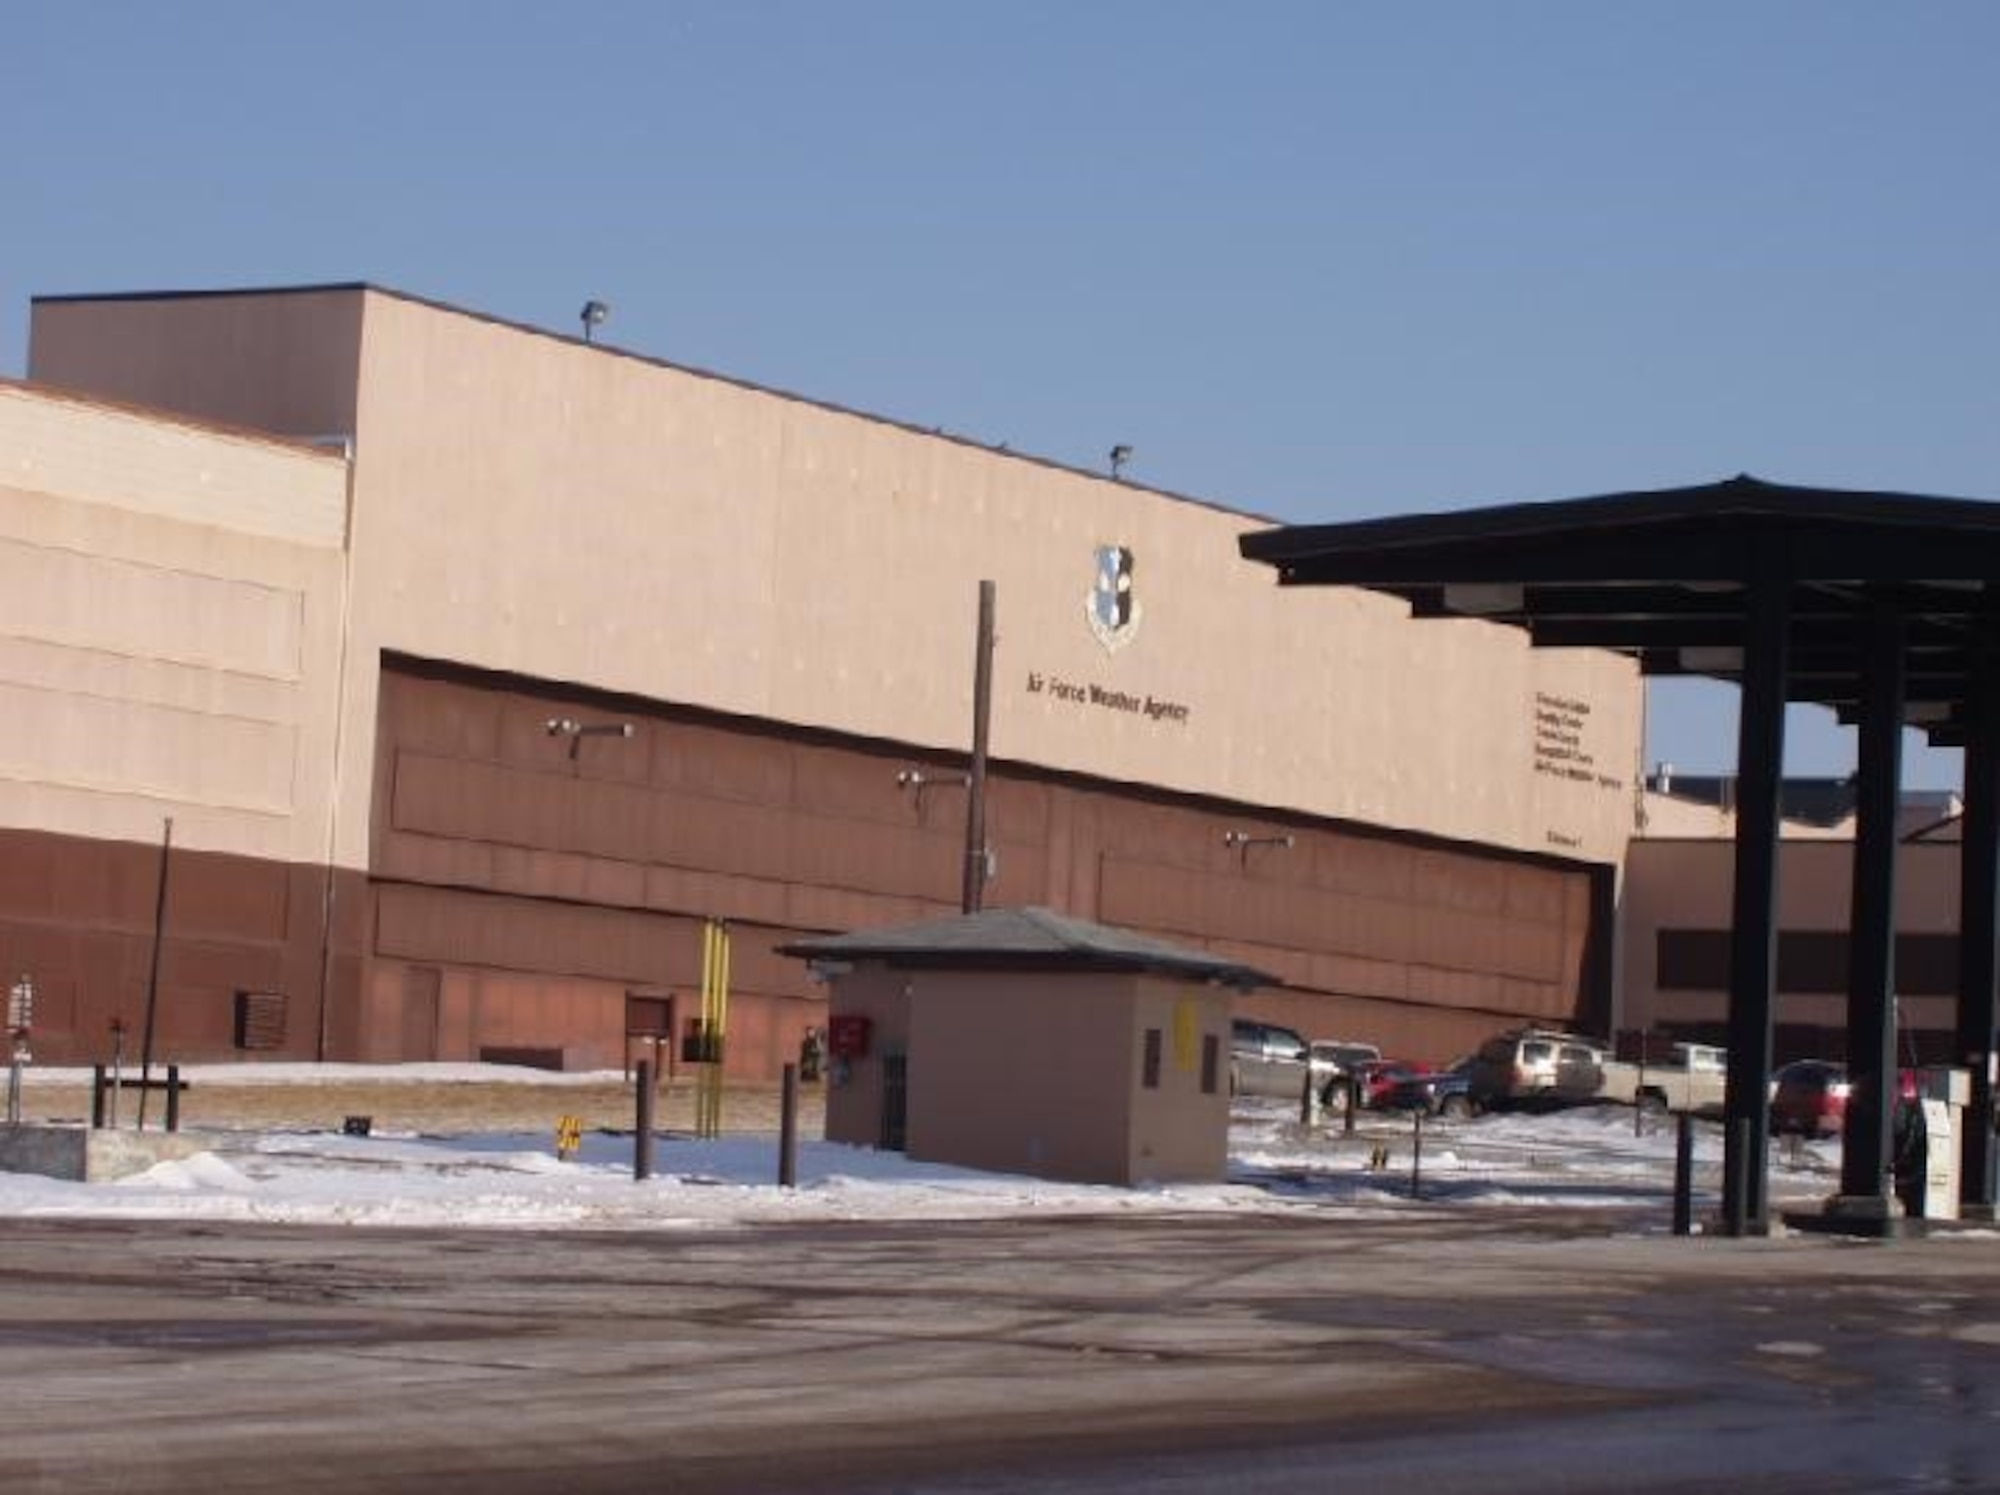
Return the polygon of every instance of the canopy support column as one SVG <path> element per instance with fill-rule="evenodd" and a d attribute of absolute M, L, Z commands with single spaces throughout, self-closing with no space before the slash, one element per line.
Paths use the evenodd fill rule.
<path fill-rule="evenodd" d="M 1769 1120 L 1767 1092 L 1772 1052 L 1772 1018 L 1776 980 L 1779 796 L 1783 757 L 1792 583 L 1779 548 L 1780 536 L 1762 536 L 1753 548 L 1746 591 L 1745 652 L 1738 730 L 1738 789 L 1732 919 L 1723 1190 L 1724 1230 L 1732 1236 L 1769 1233 L 1767 1188 Z"/>
<path fill-rule="evenodd" d="M 1905 684 L 1905 624 L 1894 606 L 1874 607 L 1864 624 L 1862 700 L 1860 704 L 1855 844 L 1852 863 L 1846 1051 L 1850 1091 L 1844 1122 L 1841 1191 L 1828 1210 L 1857 1225 L 1880 1221 L 1885 1232 L 1894 1214 L 1892 1123 L 1898 1088 L 1894 945 L 1897 830 Z"/>
<path fill-rule="evenodd" d="M 1961 1217 L 1988 1220 L 1996 1218 L 1995 1058 L 1996 1029 L 2000 1029 L 2000 647 L 1990 625 L 1982 641 L 1968 695 L 1970 730 L 1965 750 L 1963 819 L 1961 825 L 1961 905 L 1955 1054 L 1971 1072 L 1970 1101 L 1964 1121 L 1961 1160 Z"/>

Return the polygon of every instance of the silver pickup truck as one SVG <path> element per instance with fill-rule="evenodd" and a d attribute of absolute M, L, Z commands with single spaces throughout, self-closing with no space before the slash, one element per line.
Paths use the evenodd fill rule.
<path fill-rule="evenodd" d="M 1602 1099 L 1660 1112 L 1684 1112 L 1708 1116 L 1722 1115 L 1726 1091 L 1728 1062 L 1726 1049 L 1708 1045 L 1678 1043 L 1657 1062 L 1640 1062 L 1611 1059 L 1603 1061 L 1599 1092 Z"/>

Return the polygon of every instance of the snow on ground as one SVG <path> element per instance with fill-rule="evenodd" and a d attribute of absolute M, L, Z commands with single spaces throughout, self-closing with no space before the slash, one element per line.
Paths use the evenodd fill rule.
<path fill-rule="evenodd" d="M 573 1158 L 557 1158 L 548 1133 L 436 1137 L 295 1130 L 220 1134 L 216 1149 L 113 1182 L 85 1184 L 0 1172 L 0 1212 L 17 1216 L 171 1218 L 362 1225 L 696 1229 L 757 1222 L 980 1217 L 1018 1213 L 1345 1211 L 1351 1214 L 1538 1205 L 1656 1208 L 1662 1231 L 1670 1221 L 1675 1135 L 1671 1124 L 1636 1131 L 1632 1111 L 1614 1108 L 1424 1124 L 1416 1159 L 1417 1130 L 1409 1117 L 1368 1117 L 1348 1136 L 1337 1119 L 1308 1130 L 1285 1108 L 1244 1104 L 1233 1118 L 1226 1181 L 1125 1188 L 1067 1184 L 909 1160 L 898 1154 L 809 1140 L 799 1143 L 795 1187 L 779 1188 L 777 1138 L 745 1133 L 704 1140 L 666 1133 L 656 1140 L 654 1177 L 635 1181 L 630 1134 L 587 1132 Z M 1837 1143 L 1774 1148 L 1772 1198 L 1825 1198 L 1838 1184 Z M 384 1079 L 382 1068 L 272 1065 L 190 1069 L 194 1081 L 299 1085 Z M 1695 1126 L 1694 1175 L 1696 1213 L 1713 1208 L 1720 1166 L 1720 1132 L 1712 1125 Z M 495 1070 L 477 1065 L 411 1065 L 392 1072 L 413 1081 L 492 1080 Z M 602 1083 L 607 1077 L 506 1072 L 523 1084 Z"/>

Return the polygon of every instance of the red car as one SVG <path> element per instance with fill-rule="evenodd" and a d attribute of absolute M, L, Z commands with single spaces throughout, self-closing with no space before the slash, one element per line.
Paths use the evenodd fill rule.
<path fill-rule="evenodd" d="M 1770 1108 L 1770 1124 L 1773 1134 L 1793 1133 L 1821 1137 L 1841 1135 L 1851 1086 L 1844 1064 L 1822 1060 L 1797 1060 L 1782 1066 L 1775 1072 Z M 1905 1067 L 1899 1071 L 1899 1099 L 1906 1101 L 1917 1099 L 1921 1092 L 1919 1072 Z"/>
<path fill-rule="evenodd" d="M 1378 1108 L 1397 1087 L 1407 1081 L 1435 1073 L 1430 1066 L 1403 1059 L 1384 1058 L 1361 1062 L 1351 1072 L 1358 1084 L 1360 1105 L 1363 1109 Z"/>

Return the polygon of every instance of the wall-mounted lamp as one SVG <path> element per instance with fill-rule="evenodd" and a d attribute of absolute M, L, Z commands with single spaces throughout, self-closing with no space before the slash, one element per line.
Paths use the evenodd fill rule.
<path fill-rule="evenodd" d="M 1223 843 L 1226 847 L 1237 850 L 1246 857 L 1249 848 L 1261 846 L 1276 847 L 1291 849 L 1295 844 L 1295 837 L 1289 833 L 1263 835 L 1241 830 L 1230 830 L 1223 834 Z"/>
<path fill-rule="evenodd" d="M 920 814 L 926 790 L 936 787 L 967 787 L 970 782 L 969 774 L 933 774 L 914 766 L 899 770 L 896 777 L 898 787 L 912 792 Z"/>
<path fill-rule="evenodd" d="M 591 299 L 584 304 L 579 315 L 582 325 L 584 342 L 592 342 L 595 328 L 601 325 L 608 319 L 609 309 L 607 304 L 599 300 Z"/>
<path fill-rule="evenodd" d="M 1123 469 L 1133 456 L 1133 448 L 1126 444 L 1117 444 L 1110 449 L 1109 456 L 1110 475 L 1115 480 L 1121 478 Z"/>
<path fill-rule="evenodd" d="M 592 736 L 613 736 L 629 738 L 635 734 L 634 724 L 627 722 L 601 723 L 584 723 L 568 717 L 553 717 L 544 722 L 544 730 L 550 737 L 565 736 L 570 739 L 569 755 L 572 760 L 576 758 L 582 738 Z"/>

